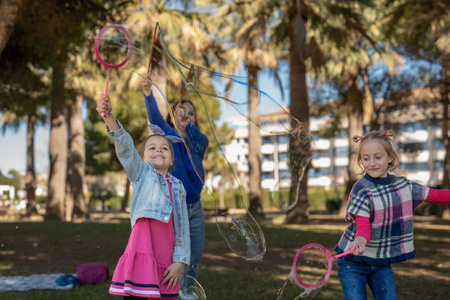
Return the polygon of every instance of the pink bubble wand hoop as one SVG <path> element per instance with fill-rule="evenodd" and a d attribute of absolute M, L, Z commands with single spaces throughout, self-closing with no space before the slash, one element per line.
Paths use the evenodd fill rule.
<path fill-rule="evenodd" d="M 332 270 L 333 260 L 353 253 L 357 250 L 356 249 L 344 252 L 335 256 L 331 256 L 330 252 L 323 245 L 315 243 L 310 243 L 302 247 L 297 253 L 294 259 L 292 267 L 294 277 L 298 284 L 306 289 L 311 290 L 315 290 L 323 286 L 329 279 L 331 275 Z M 303 281 L 300 277 L 297 271 L 297 264 L 299 259 L 301 255 L 311 251 L 315 252 L 316 250 L 322 253 L 320 255 L 325 255 L 327 260 L 327 272 L 321 281 L 314 283 L 308 283 Z"/>
<path fill-rule="evenodd" d="M 129 59 L 131 55 L 132 45 L 130 37 L 127 31 L 123 26 L 116 24 L 112 24 L 104 27 L 100 30 L 96 36 L 95 41 L 95 53 L 97 57 L 101 64 L 108 68 L 105 91 L 105 95 L 108 96 L 108 90 L 111 71 L 120 67 L 124 65 Z M 124 48 L 121 49 L 117 47 L 117 41 L 113 42 L 115 43 L 108 44 L 108 41 L 112 39 L 111 37 L 116 39 L 118 38 L 124 40 L 122 44 Z M 120 57 L 121 52 L 125 52 L 124 56 Z M 111 36 L 108 38 L 104 38 L 104 35 Z M 104 112 L 100 115 L 104 116 Z M 123 50 L 126 49 L 126 52 Z"/>

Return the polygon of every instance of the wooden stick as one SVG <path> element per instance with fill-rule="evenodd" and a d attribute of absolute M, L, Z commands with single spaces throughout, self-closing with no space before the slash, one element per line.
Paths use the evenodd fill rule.
<path fill-rule="evenodd" d="M 151 69 L 152 65 L 152 61 L 154 46 L 155 41 L 156 37 L 156 35 L 158 27 L 158 21 L 155 26 L 155 27 L 152 39 L 151 46 L 149 61 L 147 73 L 150 74 Z"/>
<path fill-rule="evenodd" d="M 180 99 L 178 105 L 179 107 L 181 104 L 181 102 L 185 93 L 186 89 L 186 87 L 184 84 L 183 87 Z M 188 82 L 192 73 L 193 65 L 191 65 L 190 72 L 189 70 L 188 76 L 186 80 L 186 82 Z"/>

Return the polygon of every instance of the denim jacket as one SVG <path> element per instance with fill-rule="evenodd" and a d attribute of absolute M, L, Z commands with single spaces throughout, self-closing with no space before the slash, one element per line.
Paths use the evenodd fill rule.
<path fill-rule="evenodd" d="M 135 150 L 133 141 L 130 135 L 124 129 L 118 120 L 117 122 L 120 128 L 115 131 L 111 131 L 107 127 L 107 132 L 112 139 L 115 145 L 117 155 L 127 174 L 129 179 L 132 183 L 133 191 L 130 210 L 131 226 L 133 227 L 139 218 L 152 218 L 163 222 L 168 223 L 170 219 L 170 215 L 173 208 L 174 221 L 175 243 L 173 258 L 173 262 L 182 262 L 188 265 L 190 262 L 190 245 L 189 224 L 186 201 L 186 193 L 183 185 L 181 181 L 172 176 L 172 188 L 173 204 L 170 200 L 168 185 L 164 176 L 154 168 L 152 164 L 143 162 L 137 151 Z"/>

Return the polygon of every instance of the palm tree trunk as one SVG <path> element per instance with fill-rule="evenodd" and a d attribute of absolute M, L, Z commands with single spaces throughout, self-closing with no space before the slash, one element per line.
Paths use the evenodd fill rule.
<path fill-rule="evenodd" d="M 48 184 L 48 196 L 45 220 L 64 220 L 64 211 L 63 207 L 66 182 L 67 145 L 67 128 L 64 102 L 65 96 L 64 80 L 65 64 L 59 64 L 53 68 L 52 91 L 51 122 L 49 147 L 50 169 Z"/>
<path fill-rule="evenodd" d="M 29 116 L 27 122 L 27 172 L 25 176 L 25 187 L 27 195 L 27 203 L 26 216 L 29 217 L 33 215 L 38 215 L 36 207 L 36 200 L 35 196 L 36 184 L 36 180 L 34 164 L 34 144 L 35 126 L 36 120 L 35 116 Z"/>
<path fill-rule="evenodd" d="M 372 94 L 370 90 L 369 83 L 369 76 L 367 67 L 364 71 L 363 77 L 364 81 L 364 88 L 363 109 L 363 123 L 364 125 L 368 125 L 372 124 L 372 117 L 374 110 L 373 99 Z M 375 128 L 372 129 L 375 130 Z"/>
<path fill-rule="evenodd" d="M 249 212 L 255 217 L 264 217 L 262 207 L 261 174 L 262 156 L 261 149 L 262 141 L 259 129 L 260 116 L 259 107 L 259 98 L 256 90 L 252 88 L 248 89 L 249 109 L 249 115 L 253 122 L 249 122 L 248 135 L 249 151 L 248 155 L 249 173 Z M 253 65 L 246 65 L 248 70 L 249 84 L 250 88 L 250 83 L 257 83 L 258 77 L 258 67 Z"/>
<path fill-rule="evenodd" d="M 128 205 L 129 200 L 130 182 L 130 181 L 127 176 L 126 180 L 125 191 L 124 196 L 122 200 L 121 207 L 121 212 L 125 212 Z"/>
<path fill-rule="evenodd" d="M 83 192 L 83 188 L 85 179 L 85 165 L 86 157 L 85 159 L 84 125 L 82 117 L 82 109 L 83 99 L 82 95 L 77 95 L 74 104 L 69 109 L 70 113 L 70 128 L 69 143 L 71 167 L 71 178 L 70 183 L 73 202 L 73 206 L 71 218 L 72 220 L 77 219 L 84 220 L 89 217 L 86 199 Z"/>
<path fill-rule="evenodd" d="M 309 108 L 306 78 L 305 53 L 306 39 L 306 30 L 307 14 L 301 12 L 305 12 L 307 8 L 303 1 L 299 2 L 292 0 L 288 8 L 289 24 L 289 38 L 291 42 L 290 53 L 290 112 L 292 117 L 296 119 L 291 121 L 291 131 L 300 130 L 299 125 L 296 120 L 300 121 L 308 130 L 309 126 Z M 289 158 L 291 169 L 291 186 L 289 196 L 291 200 L 297 200 L 297 204 L 293 208 L 288 211 L 285 223 L 300 223 L 304 224 L 309 222 L 309 206 L 307 192 L 307 173 L 309 168 L 303 169 L 302 160 L 297 158 L 305 156 L 304 149 L 299 145 L 303 145 L 303 141 L 294 139 L 290 139 L 289 146 Z"/>
<path fill-rule="evenodd" d="M 357 181 L 358 175 L 357 169 L 355 169 L 355 164 L 357 157 L 358 149 L 359 145 L 354 143 L 352 139 L 353 136 L 363 136 L 363 96 L 358 88 L 358 77 L 354 77 L 350 82 L 347 94 L 348 102 L 348 126 L 349 138 L 348 136 L 349 144 L 349 158 L 348 171 L 349 177 L 346 186 L 346 192 L 341 204 L 339 215 L 345 217 L 347 205 L 347 201 L 354 183 Z"/>
<path fill-rule="evenodd" d="M 67 121 L 68 143 L 67 168 L 66 179 L 65 195 L 64 204 L 64 217 L 65 221 L 71 221 L 72 219 L 73 204 L 74 200 L 73 201 L 72 186 L 72 173 L 73 169 L 72 165 L 71 154 L 72 151 L 71 146 L 72 128 L 71 123 L 72 117 L 72 113 L 70 105 L 68 105 L 67 110 Z"/>
<path fill-rule="evenodd" d="M 446 154 L 444 160 L 444 171 L 442 185 L 442 189 L 450 189 L 450 137 L 448 133 L 449 127 L 449 120 L 448 116 L 449 112 L 450 81 L 450 67 L 448 62 L 447 64 L 443 64 L 442 74 L 441 95 L 441 102 L 443 106 L 443 118 L 441 123 L 443 135 L 443 142 L 446 148 Z M 450 205 L 439 205 L 438 212 L 438 216 L 444 219 L 450 219 Z"/>
<path fill-rule="evenodd" d="M 15 25 L 17 21 L 20 16 L 21 12 L 25 6 L 27 1 L 25 0 L 2 0 L 0 3 L 0 57 L 8 41 L 10 36 L 14 29 Z"/>

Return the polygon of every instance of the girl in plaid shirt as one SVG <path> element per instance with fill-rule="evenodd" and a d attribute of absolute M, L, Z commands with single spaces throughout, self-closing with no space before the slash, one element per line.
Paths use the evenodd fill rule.
<path fill-rule="evenodd" d="M 338 254 L 348 250 L 355 250 L 354 254 L 339 258 L 338 263 L 339 277 L 347 300 L 367 299 L 366 287 L 368 283 L 375 298 L 390 300 L 397 299 L 394 277 L 391 264 L 415 258 L 415 251 L 413 243 L 413 212 L 416 207 L 423 202 L 434 203 L 450 203 L 450 190 L 437 190 L 422 186 L 403 177 L 398 177 L 388 173 L 398 166 L 399 158 L 393 147 L 392 138 L 395 134 L 390 130 L 386 132 L 373 131 L 364 136 L 353 137 L 354 141 L 360 143 L 357 162 L 363 171 L 364 177 L 355 183 L 349 197 L 346 218 L 351 223 L 344 232 L 338 244 L 335 249 Z"/>

